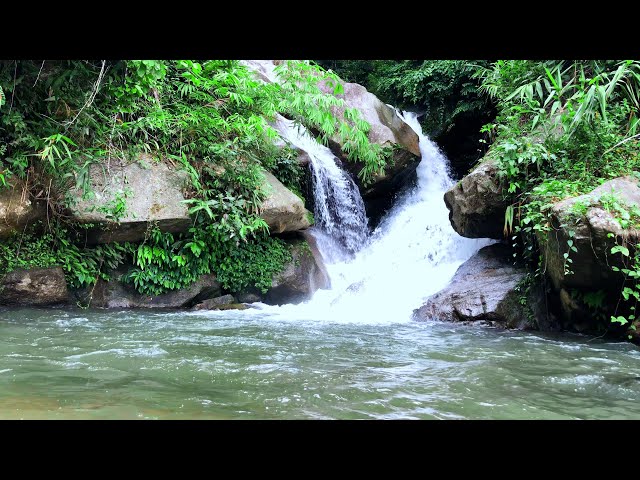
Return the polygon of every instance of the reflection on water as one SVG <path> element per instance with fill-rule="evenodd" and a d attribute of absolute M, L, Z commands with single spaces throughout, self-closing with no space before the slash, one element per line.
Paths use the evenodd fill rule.
<path fill-rule="evenodd" d="M 350 323 L 287 318 L 269 311 L 173 313 L 141 312 L 108 312 L 17 309 L 0 311 L 0 418 L 121 418 L 125 419 L 310 418 L 360 419 L 497 418 L 531 419 L 554 418 L 640 418 L 640 381 L 638 370 L 640 351 L 634 345 L 607 342 L 580 336 L 554 336 L 434 323 L 400 322 Z"/>

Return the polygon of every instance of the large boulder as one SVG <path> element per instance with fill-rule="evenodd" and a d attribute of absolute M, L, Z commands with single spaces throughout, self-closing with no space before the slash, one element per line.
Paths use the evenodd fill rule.
<path fill-rule="evenodd" d="M 260 216 L 268 225 L 271 233 L 279 233 L 295 231 L 307 228 L 311 226 L 310 217 L 310 212 L 305 209 L 303 201 L 297 196 L 283 185 L 276 177 L 267 171 L 263 171 L 265 179 L 263 185 L 267 195 L 260 208 Z"/>
<path fill-rule="evenodd" d="M 345 108 L 355 108 L 360 112 L 361 116 L 370 126 L 368 137 L 370 143 L 392 148 L 391 158 L 383 174 L 374 174 L 370 182 L 365 186 L 358 174 L 365 165 L 362 161 L 347 161 L 348 156 L 340 137 L 336 134 L 329 139 L 329 147 L 343 162 L 343 167 L 352 174 L 361 192 L 369 216 L 375 223 L 392 205 L 394 197 L 415 175 L 415 170 L 421 159 L 418 134 L 397 114 L 395 109 L 383 102 L 360 84 L 342 82 L 344 92 L 336 96 L 344 100 L 344 107 L 333 109 L 333 113 L 343 121 Z M 328 85 L 320 85 L 327 94 L 333 91 Z"/>
<path fill-rule="evenodd" d="M 518 284 L 526 278 L 526 269 L 513 265 L 512 255 L 509 247 L 502 244 L 494 244 L 483 248 L 458 268 L 450 284 L 444 289 L 428 298 L 423 306 L 414 311 L 414 318 L 420 320 L 431 319 L 449 321 L 483 321 L 494 324 L 498 324 L 511 328 L 529 328 L 534 323 L 529 321 L 526 311 L 520 302 L 521 292 L 517 291 Z"/>
<path fill-rule="evenodd" d="M 71 188 L 70 195 L 78 200 L 70 207 L 72 219 L 78 223 L 94 225 L 89 230 L 88 239 L 89 243 L 105 243 L 117 241 L 129 241 L 134 242 L 143 240 L 150 225 L 158 226 L 162 231 L 179 232 L 187 230 L 191 223 L 183 192 L 187 186 L 188 174 L 169 166 L 146 155 L 142 155 L 136 160 L 111 159 L 91 165 L 89 174 L 91 190 L 82 199 L 82 192 L 76 188 Z"/>
<path fill-rule="evenodd" d="M 303 239 L 294 239 L 287 242 L 291 245 L 292 258 L 281 273 L 274 275 L 271 287 L 265 296 L 265 303 L 275 305 L 298 303 L 310 299 L 316 290 L 329 287 L 329 279 L 321 257 L 315 245 Z"/>
<path fill-rule="evenodd" d="M 125 271 L 117 271 L 112 274 L 110 282 L 99 279 L 96 285 L 82 290 L 76 293 L 77 297 L 84 303 L 92 307 L 105 308 L 164 308 L 168 309 L 189 308 L 195 304 L 221 295 L 221 288 L 214 274 L 205 275 L 186 288 L 170 291 L 157 296 L 143 295 L 137 292 L 131 285 L 127 285 L 121 282 L 121 277 Z"/>
<path fill-rule="evenodd" d="M 19 269 L 6 274 L 0 282 L 0 304 L 27 306 L 41 306 L 65 303 L 70 299 L 62 267 Z"/>
<path fill-rule="evenodd" d="M 470 238 L 489 238 L 502 239 L 503 235 L 505 212 L 508 202 L 503 198 L 503 194 L 498 177 L 498 168 L 495 160 L 487 159 L 479 165 L 455 185 L 445 193 L 444 198 L 445 203 L 450 212 L 449 217 L 454 230 L 461 235 Z"/>
<path fill-rule="evenodd" d="M 4 187 L 0 187 L 0 239 L 4 239 L 10 237 L 14 232 L 21 231 L 30 222 L 44 217 L 44 209 L 40 208 L 29 199 L 29 194 L 23 181 L 13 178 L 8 186 Z"/>
<path fill-rule="evenodd" d="M 419 137 L 413 129 L 399 116 L 394 108 L 384 103 L 360 84 L 342 82 L 343 92 L 335 97 L 344 100 L 344 107 L 336 108 L 333 111 L 337 118 L 344 121 L 345 117 L 344 113 L 346 108 L 354 108 L 358 110 L 362 118 L 371 126 L 367 136 L 370 142 L 385 147 L 395 147 L 390 168 L 382 175 L 374 176 L 371 184 L 364 189 L 364 195 L 371 194 L 388 186 L 396 175 L 407 169 L 415 169 L 420 159 Z M 346 160 L 347 155 L 343 148 L 340 138 L 337 134 L 330 138 L 330 146 L 339 157 Z M 346 163 L 355 174 L 362 168 L 363 164 Z M 332 88 L 325 84 L 320 84 L 321 89 L 326 93 L 332 93 Z"/>
<path fill-rule="evenodd" d="M 563 200 L 555 204 L 551 210 L 551 231 L 539 235 L 544 255 L 546 270 L 556 290 L 577 288 L 596 290 L 600 289 L 613 291 L 621 289 L 624 278 L 623 273 L 614 271 L 611 266 L 623 267 L 622 255 L 610 253 L 612 247 L 616 245 L 616 239 L 628 243 L 630 249 L 639 242 L 640 232 L 635 229 L 623 229 L 613 214 L 603 207 L 603 203 L 615 198 L 618 203 L 629 208 L 640 208 L 640 182 L 636 177 L 626 176 L 607 181 L 587 194 Z M 567 252 L 570 263 L 564 257 Z M 575 247 L 575 251 L 569 247 Z"/>

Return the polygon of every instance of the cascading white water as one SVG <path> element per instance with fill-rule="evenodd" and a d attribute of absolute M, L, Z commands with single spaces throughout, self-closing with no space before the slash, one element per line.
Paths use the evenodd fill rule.
<path fill-rule="evenodd" d="M 311 300 L 302 304 L 266 308 L 277 309 L 278 313 L 297 318 L 312 318 L 336 321 L 379 323 L 409 321 L 413 310 L 423 304 L 423 300 L 446 286 L 459 266 L 479 249 L 491 241 L 483 239 L 475 240 L 461 237 L 451 227 L 442 195 L 454 184 L 448 173 L 447 160 L 434 143 L 423 135 L 416 114 L 406 112 L 400 115 L 419 137 L 421 161 L 417 168 L 417 185 L 403 195 L 386 215 L 361 250 L 348 260 L 334 259 L 324 250 L 325 244 L 319 241 L 319 248 L 325 259 L 331 282 L 331 290 L 318 290 Z M 315 200 L 316 204 L 332 201 L 317 190 Z M 347 228 L 347 224 L 336 227 Z"/>
<path fill-rule="evenodd" d="M 304 126 L 295 124 L 292 120 L 279 116 L 276 121 L 276 128 L 285 139 L 308 154 L 310 158 L 310 167 L 312 175 L 312 186 L 315 202 L 314 212 L 316 237 L 324 257 L 328 262 L 343 261 L 349 257 L 345 254 L 358 251 L 365 243 L 368 233 L 367 219 L 364 204 L 354 180 L 338 165 L 339 161 L 329 149 L 316 141 Z"/>

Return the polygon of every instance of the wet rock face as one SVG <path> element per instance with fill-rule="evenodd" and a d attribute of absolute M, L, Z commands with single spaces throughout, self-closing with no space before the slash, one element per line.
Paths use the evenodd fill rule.
<path fill-rule="evenodd" d="M 354 83 L 341 82 L 344 92 L 336 96 L 344 101 L 346 106 L 332 110 L 338 119 L 345 120 L 345 108 L 355 108 L 360 112 L 361 116 L 370 126 L 368 137 L 371 143 L 392 148 L 392 157 L 384 174 L 374 176 L 371 183 L 365 186 L 357 175 L 365 164 L 357 161 L 348 161 L 343 143 L 337 134 L 329 139 L 329 147 L 357 183 L 365 203 L 368 217 L 373 219 L 374 224 L 391 205 L 393 198 L 415 175 L 415 170 L 420 160 L 419 137 L 408 124 L 397 115 L 395 109 L 387 105 L 361 85 Z M 274 78 L 273 69 L 280 62 L 272 60 L 243 60 L 242 63 L 255 72 L 256 77 L 265 82 L 272 82 Z M 326 93 L 333 93 L 333 88 L 321 82 L 319 87 Z M 302 150 L 298 156 L 302 163 L 307 162 L 310 157 Z"/>
<path fill-rule="evenodd" d="M 520 293 L 516 291 L 516 286 L 526 277 L 526 269 L 513 266 L 510 248 L 502 244 L 495 244 L 483 248 L 460 267 L 447 287 L 428 298 L 425 304 L 414 312 L 414 318 L 420 320 L 429 319 L 451 321 L 482 321 L 495 322 L 511 328 L 527 328 L 526 315 L 519 301 Z"/>
<path fill-rule="evenodd" d="M 494 160 L 487 160 L 479 165 L 470 173 L 445 193 L 444 198 L 445 203 L 450 212 L 449 217 L 453 228 L 460 235 L 471 238 L 492 238 L 499 239 L 503 238 L 504 218 L 507 202 L 503 199 L 503 195 L 498 178 L 498 169 Z"/>
<path fill-rule="evenodd" d="M 188 174 L 146 155 L 142 155 L 137 159 L 114 159 L 90 166 L 90 179 L 91 191 L 86 198 L 82 199 L 82 192 L 74 188 L 70 193 L 78 201 L 70 207 L 73 220 L 79 223 L 95 225 L 89 230 L 88 239 L 90 243 L 105 243 L 117 241 L 129 241 L 134 242 L 143 240 L 150 225 L 157 225 L 162 231 L 175 232 L 186 231 L 191 224 L 183 192 L 187 186 Z"/>
<path fill-rule="evenodd" d="M 260 216 L 268 225 L 271 233 L 277 233 L 290 232 L 308 228 L 312 225 L 309 220 L 310 216 L 310 212 L 306 210 L 301 199 L 284 186 L 275 176 L 265 170 L 263 173 L 265 178 L 264 188 L 267 193 L 267 197 L 261 205 Z"/>
<path fill-rule="evenodd" d="M 62 267 L 20 269 L 7 273 L 0 282 L 0 304 L 26 306 L 45 306 L 66 303 L 69 299 L 69 294 Z"/>
<path fill-rule="evenodd" d="M 364 200 L 368 217 L 372 219 L 373 224 L 391 207 L 394 198 L 402 188 L 415 178 L 415 170 L 420 161 L 419 137 L 407 123 L 396 113 L 395 109 L 384 103 L 362 86 L 355 83 L 343 83 L 344 92 L 336 97 L 343 99 L 346 107 L 333 110 L 338 118 L 343 119 L 345 108 L 356 108 L 371 127 L 367 136 L 371 143 L 392 148 L 392 155 L 384 174 L 373 176 L 371 183 L 365 185 L 358 175 L 365 163 L 350 161 L 337 134 L 330 139 L 329 146 L 333 152 L 342 162 L 343 166 L 355 179 Z M 326 92 L 331 92 L 327 87 L 323 87 Z"/>
<path fill-rule="evenodd" d="M 315 246 L 302 239 L 296 239 L 287 241 L 292 245 L 292 259 L 285 267 L 281 273 L 274 275 L 272 282 L 272 286 L 266 294 L 264 299 L 265 303 L 275 305 L 298 303 L 310 299 L 318 289 L 328 287 L 329 282 L 323 262 Z"/>

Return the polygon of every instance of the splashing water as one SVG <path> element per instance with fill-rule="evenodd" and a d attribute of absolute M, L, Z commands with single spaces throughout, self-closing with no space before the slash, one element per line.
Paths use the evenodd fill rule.
<path fill-rule="evenodd" d="M 447 161 L 436 145 L 422 133 L 416 114 L 405 112 L 400 115 L 419 137 L 421 161 L 417 168 L 417 185 L 403 195 L 386 215 L 360 251 L 351 259 L 337 259 L 325 250 L 326 242 L 318 241 L 320 251 L 325 259 L 332 286 L 331 290 L 318 290 L 312 299 L 304 304 L 264 308 L 292 318 L 312 318 L 342 322 L 384 323 L 409 321 L 413 310 L 423 304 L 423 300 L 446 286 L 459 266 L 480 248 L 490 243 L 487 239 L 474 240 L 461 237 L 451 227 L 443 195 L 454 183 L 449 175 Z M 316 190 L 315 204 L 332 202 L 321 191 Z M 338 228 L 348 229 L 348 224 L 337 224 Z M 316 236 L 322 237 L 323 233 L 315 232 Z"/>

